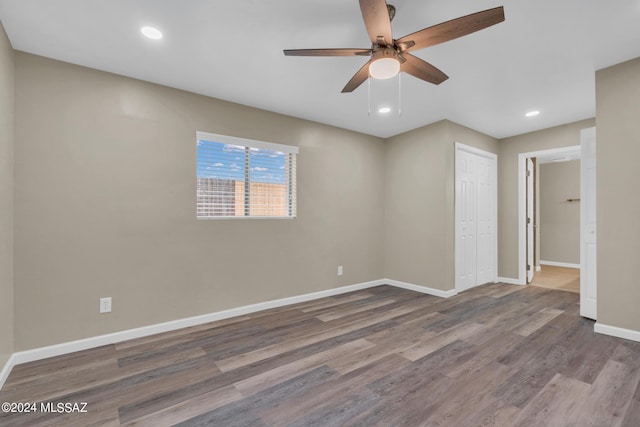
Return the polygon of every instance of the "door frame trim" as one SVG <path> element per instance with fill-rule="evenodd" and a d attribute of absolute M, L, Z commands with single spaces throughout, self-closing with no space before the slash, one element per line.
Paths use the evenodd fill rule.
<path fill-rule="evenodd" d="M 543 155 L 562 155 L 577 152 L 581 152 L 581 145 L 571 146 L 526 152 L 518 154 L 518 261 L 518 275 L 517 284 L 522 285 L 526 285 L 526 265 L 527 261 L 526 256 L 526 159 Z"/>
<path fill-rule="evenodd" d="M 458 283 L 456 271 L 457 256 L 456 245 L 458 227 L 457 220 L 459 212 L 459 207 L 456 202 L 457 176 L 456 160 L 458 151 L 463 151 L 493 160 L 495 165 L 492 177 L 494 192 L 493 238 L 494 268 L 494 277 L 493 282 L 498 282 L 498 189 L 497 187 L 498 183 L 497 179 L 498 167 L 498 155 L 484 150 L 455 141 L 454 170 L 454 235 L 453 239 L 454 255 L 454 289 L 459 293 L 461 288 Z"/>

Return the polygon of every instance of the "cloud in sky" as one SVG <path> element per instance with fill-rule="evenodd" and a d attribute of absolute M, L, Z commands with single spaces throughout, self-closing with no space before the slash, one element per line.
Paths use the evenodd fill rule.
<path fill-rule="evenodd" d="M 230 144 L 225 144 L 222 149 L 223 149 L 224 152 L 244 152 L 245 147 L 243 146 L 236 145 Z M 214 142 L 213 142 L 212 144 L 219 144 Z"/>
<path fill-rule="evenodd" d="M 252 147 L 245 151 L 246 146 L 203 140 L 198 140 L 197 155 L 197 177 L 237 180 L 251 179 L 251 181 L 284 184 L 287 178 L 287 156 L 284 152 L 268 149 Z M 245 175 L 247 166 L 251 167 L 249 177 Z"/>

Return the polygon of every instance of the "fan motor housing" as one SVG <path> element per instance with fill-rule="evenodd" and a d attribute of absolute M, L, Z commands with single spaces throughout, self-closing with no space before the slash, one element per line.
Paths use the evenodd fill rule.
<path fill-rule="evenodd" d="M 374 49 L 372 55 L 372 61 L 373 61 L 384 58 L 392 58 L 397 60 L 398 59 L 398 55 L 397 51 L 393 47 L 387 46 L 385 47 L 381 47 L 377 49 Z"/>

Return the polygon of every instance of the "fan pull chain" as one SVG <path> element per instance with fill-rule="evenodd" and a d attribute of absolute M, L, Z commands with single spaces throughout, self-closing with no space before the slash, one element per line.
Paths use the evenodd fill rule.
<path fill-rule="evenodd" d="M 371 112 L 371 78 L 368 78 L 367 80 L 368 92 L 368 115 L 370 118 Z"/>
<path fill-rule="evenodd" d="M 401 92 L 401 78 L 402 72 L 398 73 L 398 117 L 402 116 L 401 115 L 402 110 L 402 106 L 401 101 L 402 101 Z"/>

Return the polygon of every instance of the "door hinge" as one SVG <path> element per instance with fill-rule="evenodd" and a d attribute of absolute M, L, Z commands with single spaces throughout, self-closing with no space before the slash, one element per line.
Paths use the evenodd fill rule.
<path fill-rule="evenodd" d="M 526 270 L 529 271 L 531 270 L 531 266 L 529 265 L 528 264 Z"/>
<path fill-rule="evenodd" d="M 527 218 L 527 224 L 530 224 L 531 223 L 531 219 L 529 218 Z"/>

